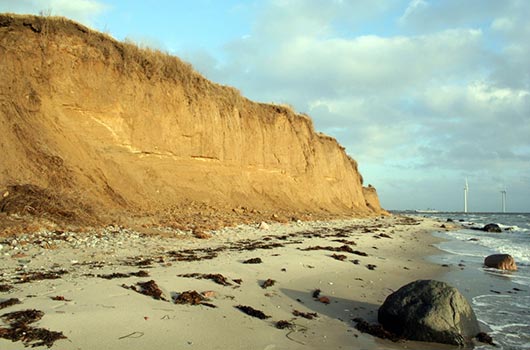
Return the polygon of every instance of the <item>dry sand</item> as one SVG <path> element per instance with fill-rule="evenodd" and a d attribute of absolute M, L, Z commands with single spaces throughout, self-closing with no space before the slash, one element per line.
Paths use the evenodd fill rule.
<path fill-rule="evenodd" d="M 391 292 L 416 279 L 435 278 L 445 268 L 428 262 L 424 258 L 438 251 L 431 245 L 438 240 L 429 233 L 440 228 L 439 222 L 390 216 L 382 218 L 266 225 L 242 226 L 212 232 L 209 239 L 198 240 L 189 233 L 169 230 L 162 236 L 143 235 L 120 228 L 107 228 L 98 235 L 61 232 L 49 232 L 34 236 L 20 236 L 14 241 L 7 239 L 1 242 L 2 264 L 0 268 L 0 285 L 13 286 L 9 292 L 0 292 L 0 302 L 10 298 L 18 298 L 22 303 L 2 309 L 0 315 L 19 310 L 36 309 L 44 313 L 42 319 L 29 326 L 62 332 L 67 339 L 57 340 L 52 348 L 65 349 L 382 349 L 424 348 L 423 344 L 410 342 L 395 343 L 374 338 L 355 329 L 353 319 L 360 316 L 370 322 L 377 322 L 377 308 Z M 168 301 L 158 300 L 123 287 L 154 279 Z M 181 292 L 195 290 L 210 296 L 206 302 L 217 306 L 174 304 L 174 300 Z M 178 276 L 191 273 L 222 274 L 229 285 L 218 284 L 211 280 Z M 238 305 L 251 306 L 271 317 L 264 320 L 249 316 L 237 309 Z M 97 275 L 138 272 L 146 270 L 150 276 L 104 279 Z M 38 272 L 62 271 L 67 271 L 56 278 L 25 282 Z M 366 257 L 349 252 L 303 249 L 317 246 L 349 248 L 366 253 Z M 23 343 L 0 339 L 0 349 L 23 349 Z M 293 315 L 293 310 L 319 314 L 313 320 Z M 316 289 L 331 302 L 327 305 L 315 299 L 312 294 Z M 290 328 L 276 329 L 275 323 L 281 320 L 292 322 Z M 259 257 L 263 262 L 258 264 L 243 264 L 245 260 Z M 275 280 L 275 284 L 265 289 L 260 285 L 267 279 Z M 332 258 L 333 253 L 347 257 L 342 261 Z M 52 297 L 63 297 L 67 300 L 53 300 Z"/>

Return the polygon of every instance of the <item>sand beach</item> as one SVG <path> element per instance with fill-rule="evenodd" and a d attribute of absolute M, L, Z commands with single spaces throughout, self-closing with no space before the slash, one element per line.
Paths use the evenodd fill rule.
<path fill-rule="evenodd" d="M 234 227 L 211 232 L 208 239 L 198 239 L 189 232 L 169 230 L 160 235 L 147 235 L 117 227 L 109 227 L 96 233 L 48 232 L 3 239 L 1 252 L 3 263 L 0 271 L 1 301 L 16 299 L 20 302 L 0 310 L 2 315 L 22 310 L 40 310 L 42 317 L 26 326 L 51 331 L 61 339 L 42 344 L 59 349 L 149 349 L 357 349 L 361 348 L 394 349 L 421 347 L 422 343 L 385 341 L 357 331 L 353 319 L 362 318 L 369 322 L 376 322 L 378 308 L 386 296 L 405 284 L 418 279 L 433 278 L 447 269 L 424 259 L 437 251 L 432 245 L 439 240 L 429 233 L 440 228 L 440 223 L 430 219 L 414 219 L 397 216 L 385 216 L 376 218 L 313 222 L 267 223 Z M 1 349 L 21 349 L 25 343 L 0 339 Z M 4 316 L 1 327 L 13 327 Z M 25 345 L 36 345 L 39 340 L 26 340 Z M 144 290 L 152 291 L 151 295 L 140 294 Z"/>

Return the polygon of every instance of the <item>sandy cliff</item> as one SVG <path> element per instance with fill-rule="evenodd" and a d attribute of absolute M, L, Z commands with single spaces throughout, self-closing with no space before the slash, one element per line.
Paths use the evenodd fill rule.
<path fill-rule="evenodd" d="M 133 45 L 119 42 L 65 19 L 27 16 L 0 15 L 0 189 L 4 194 L 0 204 L 0 211 L 25 213 L 76 220 L 93 218 L 149 215 L 153 217 L 180 208 L 202 207 L 229 212 L 239 208 L 256 213 L 280 211 L 292 213 L 373 214 L 381 211 L 374 188 L 363 189 L 357 164 L 334 139 L 315 132 L 310 119 L 284 107 L 257 103 L 245 99 L 235 89 L 212 83 L 177 58 L 158 52 L 139 49 Z"/>

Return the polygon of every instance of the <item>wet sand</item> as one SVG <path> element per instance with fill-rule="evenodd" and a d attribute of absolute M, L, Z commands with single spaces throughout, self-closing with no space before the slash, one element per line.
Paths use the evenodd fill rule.
<path fill-rule="evenodd" d="M 440 229 L 440 222 L 390 216 L 380 218 L 282 224 L 248 225 L 211 232 L 208 239 L 196 239 L 191 232 L 167 230 L 163 236 L 145 235 L 115 227 L 96 233 L 45 232 L 40 235 L 20 237 L 14 242 L 7 239 L 1 243 L 2 265 L 0 269 L 0 284 L 8 291 L 0 292 L 0 301 L 18 297 L 21 303 L 1 309 L 0 315 L 20 310 L 35 309 L 43 312 L 42 318 L 28 326 L 62 333 L 67 338 L 56 340 L 53 348 L 70 349 L 144 349 L 148 348 L 169 349 L 386 349 L 422 348 L 425 344 L 409 342 L 395 343 L 374 338 L 355 329 L 354 317 L 376 323 L 378 307 L 391 292 L 414 280 L 437 278 L 447 269 L 427 261 L 425 257 L 438 253 L 432 245 L 440 240 L 429 233 Z M 142 284 L 149 281 L 159 289 L 159 300 L 142 293 Z M 24 344 L 0 338 L 0 349 L 21 349 Z M 262 319 L 245 314 L 242 309 L 247 306 L 262 312 L 266 318 Z M 185 296 L 191 296 L 187 301 L 197 304 L 175 304 Z M 7 329 L 10 324 L 4 319 L 0 324 Z M 244 263 L 251 259 L 262 263 Z"/>

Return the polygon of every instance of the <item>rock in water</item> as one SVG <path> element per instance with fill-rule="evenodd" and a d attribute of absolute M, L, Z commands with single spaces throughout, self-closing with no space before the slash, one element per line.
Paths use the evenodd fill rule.
<path fill-rule="evenodd" d="M 502 230 L 499 225 L 492 223 L 485 225 L 482 229 L 482 231 L 489 232 L 498 232 L 498 233 L 502 232 Z"/>
<path fill-rule="evenodd" d="M 378 319 L 385 329 L 405 339 L 421 341 L 451 344 L 461 346 L 472 344 L 471 339 L 477 335 L 480 331 L 476 316 L 467 300 L 457 289 L 443 282 L 431 280 L 418 280 L 402 287 L 397 291 L 388 296 L 378 312 Z"/>
<path fill-rule="evenodd" d="M 486 257 L 484 261 L 484 265 L 488 267 L 504 270 L 516 271 L 517 267 L 515 262 L 512 256 L 507 254 L 494 254 Z"/>

